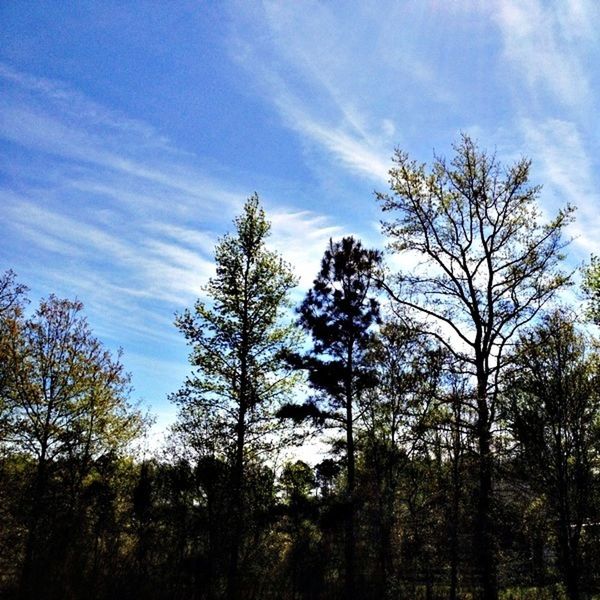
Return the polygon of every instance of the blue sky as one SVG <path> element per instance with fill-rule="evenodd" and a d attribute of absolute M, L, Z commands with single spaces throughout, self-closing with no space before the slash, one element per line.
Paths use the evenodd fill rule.
<path fill-rule="evenodd" d="M 30 288 L 33 301 L 52 292 L 82 300 L 94 331 L 111 348 L 124 347 L 126 366 L 133 374 L 136 393 L 157 415 L 160 428 L 174 417 L 165 396 L 179 387 L 188 371 L 186 346 L 172 324 L 174 312 L 192 305 L 212 271 L 212 249 L 248 196 L 257 190 L 273 224 L 272 246 L 284 254 L 302 278 L 298 298 L 314 276 L 328 237 L 354 233 L 371 245 L 383 246 L 373 190 L 385 191 L 392 152 L 398 146 L 420 160 L 430 161 L 433 151 L 446 155 L 461 130 L 470 133 L 505 162 L 524 155 L 533 158 L 533 182 L 543 183 L 542 208 L 549 215 L 568 201 L 579 207 L 568 258 L 574 266 L 600 250 L 600 41 L 600 5 L 594 0 L 458 0 L 283 2 L 21 2 L 9 0 L 0 3 L 0 269 L 12 268 Z"/>

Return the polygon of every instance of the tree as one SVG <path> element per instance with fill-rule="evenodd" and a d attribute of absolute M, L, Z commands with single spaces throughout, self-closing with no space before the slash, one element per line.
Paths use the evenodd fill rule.
<path fill-rule="evenodd" d="M 373 384 L 373 370 L 367 365 L 366 354 L 371 338 L 370 329 L 379 319 L 379 305 L 374 295 L 376 289 L 375 278 L 381 263 L 381 252 L 363 248 L 361 243 L 352 237 L 347 237 L 335 243 L 331 240 L 322 260 L 320 271 L 299 309 L 300 316 L 299 323 L 312 337 L 313 347 L 309 355 L 297 359 L 296 364 L 307 370 L 310 384 L 330 406 L 320 415 L 344 430 L 346 449 L 346 498 L 349 508 L 346 529 L 345 568 L 346 598 L 353 598 L 357 596 L 354 588 L 355 550 L 354 512 L 355 474 L 354 408 L 362 392 Z"/>
<path fill-rule="evenodd" d="M 521 335 L 516 348 L 515 363 L 507 385 L 511 429 L 518 443 L 519 457 L 524 466 L 527 480 L 538 495 L 547 498 L 558 547 L 559 564 L 568 598 L 576 600 L 580 597 L 582 575 L 586 572 L 582 563 L 582 549 L 585 523 L 594 521 L 591 504 L 594 474 L 600 465 L 600 356 L 586 352 L 586 340 L 576 329 L 572 318 L 563 311 L 557 311 L 545 317 L 541 325 Z"/>
<path fill-rule="evenodd" d="M 437 156 L 430 172 L 398 150 L 390 174 L 391 194 L 378 194 L 383 211 L 399 213 L 396 218 L 383 224 L 392 251 L 412 253 L 421 260 L 412 271 L 403 273 L 384 285 L 393 301 L 429 320 L 427 331 L 434 336 L 458 359 L 468 365 L 468 372 L 474 378 L 476 390 L 474 401 L 477 416 L 475 427 L 479 457 L 479 475 L 477 541 L 483 596 L 489 600 L 497 599 L 496 562 L 492 516 L 492 425 L 496 416 L 499 374 L 504 366 L 506 345 L 520 328 L 534 319 L 540 310 L 569 279 L 559 268 L 562 248 L 561 233 L 573 214 L 569 206 L 547 224 L 541 224 L 537 204 L 540 188 L 528 185 L 530 161 L 523 159 L 505 169 L 494 156 L 480 150 L 466 134 L 454 147 L 455 156 L 449 164 Z"/>
<path fill-rule="evenodd" d="M 13 434 L 8 441 L 35 456 L 41 468 L 56 458 L 78 458 L 84 471 L 90 460 L 107 452 L 123 449 L 141 430 L 143 422 L 139 413 L 131 410 L 128 398 L 130 391 L 130 378 L 120 361 L 120 351 L 116 360 L 92 334 L 86 319 L 80 314 L 84 306 L 78 301 L 62 300 L 52 295 L 46 300 L 42 300 L 34 316 L 24 322 L 20 335 L 10 339 L 10 352 L 15 383 L 11 390 L 10 405 Z"/>
<path fill-rule="evenodd" d="M 584 293 L 589 303 L 588 308 L 589 317 L 596 325 L 600 325 L 600 258 L 596 256 L 592 256 L 590 263 L 584 270 L 584 283 L 583 287 Z"/>
<path fill-rule="evenodd" d="M 127 445 L 142 429 L 143 419 L 128 403 L 130 380 L 118 358 L 114 360 L 110 354 L 92 334 L 86 321 L 80 314 L 83 308 L 80 302 L 59 299 L 52 295 L 46 300 L 42 300 L 34 316 L 24 321 L 8 340 L 7 345 L 11 375 L 8 397 L 10 434 L 6 440 L 7 447 L 17 449 L 33 459 L 35 471 L 31 494 L 31 506 L 23 567 L 22 596 L 34 596 L 40 591 L 35 586 L 43 584 L 45 543 L 49 533 L 46 522 L 50 509 L 48 491 L 53 471 L 60 467 L 66 480 L 64 487 L 69 490 L 69 514 L 75 517 L 84 479 L 89 472 L 93 461 L 108 453 L 115 452 Z"/>
<path fill-rule="evenodd" d="M 26 301 L 25 294 L 27 289 L 24 285 L 16 283 L 16 277 L 13 271 L 9 270 L 0 276 L 0 442 L 5 437 L 7 412 L 7 399 L 14 369 L 10 360 L 10 340 L 17 336 L 22 323 L 23 307 Z"/>
<path fill-rule="evenodd" d="M 288 294 L 297 282 L 289 266 L 275 253 L 264 247 L 271 228 L 255 194 L 245 203 L 242 215 L 235 219 L 236 235 L 227 235 L 217 244 L 215 252 L 216 276 L 210 279 L 205 291 L 210 303 L 198 300 L 193 311 L 186 311 L 177 317 L 176 324 L 192 347 L 190 362 L 197 369 L 174 399 L 182 408 L 180 415 L 184 425 L 192 420 L 199 424 L 208 423 L 213 439 L 195 440 L 209 452 L 226 457 L 231 467 L 231 544 L 228 583 L 228 598 L 239 597 L 239 563 L 244 524 L 246 517 L 245 492 L 247 465 L 273 446 L 273 411 L 276 404 L 286 399 L 296 378 L 283 361 L 283 352 L 293 348 L 296 340 L 292 324 L 282 324 L 282 316 L 288 305 Z M 195 428 L 187 428 L 193 435 Z"/>
<path fill-rule="evenodd" d="M 393 543 L 399 518 L 399 503 L 402 486 L 419 451 L 425 447 L 424 438 L 435 405 L 439 387 L 442 355 L 430 340 L 399 319 L 390 319 L 381 325 L 368 350 L 367 360 L 376 373 L 376 385 L 365 392 L 360 399 L 360 418 L 359 438 L 362 457 L 361 484 L 370 499 L 374 538 L 369 545 L 375 552 L 374 587 L 377 597 L 384 598 L 394 596 L 394 579 L 398 572 L 394 564 L 398 549 Z"/>

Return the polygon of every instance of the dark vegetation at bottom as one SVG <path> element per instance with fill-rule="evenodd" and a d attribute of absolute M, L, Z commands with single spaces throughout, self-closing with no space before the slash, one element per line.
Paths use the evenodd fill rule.
<path fill-rule="evenodd" d="M 228 495 L 230 473 L 224 462 L 207 460 L 193 467 L 185 462 L 170 464 L 153 461 L 138 464 L 109 457 L 95 465 L 75 507 L 67 487 L 69 464 L 55 464 L 41 515 L 28 583 L 28 597 L 54 599 L 213 599 L 226 597 L 231 534 Z M 452 475 L 449 463 L 432 458 L 392 455 L 383 448 L 366 448 L 358 466 L 359 487 L 356 499 L 356 566 L 353 597 L 365 599 L 390 598 L 451 598 L 451 570 L 458 569 L 457 598 L 477 598 L 478 579 L 473 552 L 473 508 L 468 500 L 474 483 L 470 478 L 474 461 L 467 450 L 461 461 L 460 514 L 454 514 L 451 503 Z M 251 599 L 335 599 L 344 597 L 344 534 L 348 508 L 339 492 L 340 468 L 327 460 L 313 469 L 300 461 L 287 465 L 278 481 L 267 467 L 253 467 L 248 475 L 247 506 L 239 568 L 239 597 Z M 499 564 L 500 598 L 564 598 L 554 528 L 543 499 L 507 478 L 520 469 L 515 460 L 499 465 L 499 498 L 495 509 Z M 33 465 L 23 457 L 13 456 L 2 461 L 1 589 L 3 598 L 18 598 Z M 581 593 L 598 593 L 600 582 L 600 526 L 585 526 L 581 546 Z M 381 464 L 397 471 L 393 482 L 382 477 Z M 386 485 L 394 485 L 394 504 L 385 506 Z M 451 536 L 458 529 L 457 554 L 452 554 Z M 443 446 L 430 448 L 443 454 Z"/>

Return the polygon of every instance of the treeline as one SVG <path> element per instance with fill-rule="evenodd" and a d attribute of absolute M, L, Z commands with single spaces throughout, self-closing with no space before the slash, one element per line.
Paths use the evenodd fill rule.
<path fill-rule="evenodd" d="M 291 306 L 290 293 L 297 284 L 292 267 L 265 246 L 271 227 L 255 195 L 247 201 L 233 231 L 215 246 L 216 272 L 196 305 L 175 319 L 190 347 L 191 374 L 172 398 L 179 415 L 155 458 L 144 460 L 134 448 L 149 419 L 130 403 L 129 375 L 88 329 L 80 303 L 50 297 L 26 318 L 26 290 L 8 270 L 0 280 L 0 594 L 6 598 L 257 600 L 436 598 L 590 598 L 600 593 L 600 353 L 580 308 L 558 302 L 572 276 L 561 267 L 566 244 L 562 235 L 574 212 L 569 206 L 547 221 L 537 207 L 540 189 L 529 184 L 529 161 L 522 160 L 506 168 L 463 135 L 450 162 L 437 157 L 429 170 L 398 151 L 390 175 L 390 193 L 376 195 L 386 216 L 387 253 L 366 248 L 352 236 L 330 242 L 311 287 L 298 307 Z M 594 257 L 584 273 L 587 323 L 600 321 L 600 266 Z"/>

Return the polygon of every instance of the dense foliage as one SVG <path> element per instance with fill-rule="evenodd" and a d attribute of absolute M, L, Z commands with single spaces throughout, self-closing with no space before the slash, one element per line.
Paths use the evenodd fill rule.
<path fill-rule="evenodd" d="M 134 443 L 148 421 L 130 402 L 130 377 L 88 328 L 80 303 L 51 296 L 29 311 L 26 290 L 10 270 L 0 276 L 0 597 L 50 599 L 313 600 L 411 598 L 567 598 L 574 600 L 600 595 L 600 352 L 589 327 L 556 297 L 570 279 L 561 269 L 564 228 L 572 216 L 569 207 L 544 225 L 537 206 L 539 189 L 528 184 L 529 163 L 523 160 L 506 169 L 464 135 L 450 164 L 438 157 L 430 171 L 398 152 L 391 173 L 391 193 L 379 195 L 389 219 L 385 226 L 391 252 L 397 252 L 406 269 L 390 274 L 381 251 L 366 249 L 353 236 L 330 242 L 314 281 L 294 317 L 289 295 L 296 283 L 291 267 L 267 247 L 270 225 L 255 195 L 247 201 L 232 233 L 222 238 L 215 248 L 216 271 L 194 308 L 175 317 L 190 347 L 191 374 L 171 399 L 179 409 L 177 420 L 153 458 L 142 457 Z M 586 269 L 584 288 L 592 320 L 598 320 L 598 259 Z M 304 441 L 304 461 L 293 445 Z"/>

